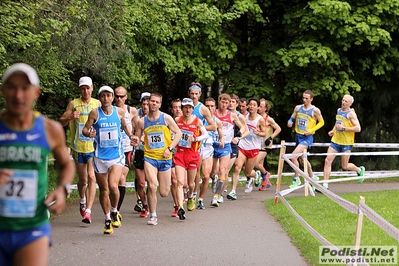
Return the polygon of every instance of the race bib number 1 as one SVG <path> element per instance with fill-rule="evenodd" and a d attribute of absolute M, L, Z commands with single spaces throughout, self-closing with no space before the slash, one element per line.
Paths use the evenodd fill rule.
<path fill-rule="evenodd" d="M 108 127 L 106 128 L 100 128 L 99 140 L 100 146 L 101 147 L 105 148 L 118 147 L 118 128 L 116 127 Z"/>
<path fill-rule="evenodd" d="M 34 217 L 36 211 L 37 205 L 37 194 L 38 172 L 35 170 L 13 170 L 15 174 L 11 177 L 11 181 L 6 184 L 7 185 L 0 186 L 0 215 L 6 217 Z"/>

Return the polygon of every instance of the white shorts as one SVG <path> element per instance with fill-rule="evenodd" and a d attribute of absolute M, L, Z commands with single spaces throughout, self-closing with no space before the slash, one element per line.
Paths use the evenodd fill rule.
<path fill-rule="evenodd" d="M 206 144 L 202 145 L 202 160 L 205 160 L 210 157 L 213 157 L 214 152 L 214 148 L 213 148 L 212 144 Z"/>
<path fill-rule="evenodd" d="M 125 158 L 125 156 L 123 155 L 119 158 L 118 158 L 111 160 L 103 160 L 96 157 L 93 158 L 94 169 L 96 173 L 101 173 L 99 174 L 107 173 L 109 168 L 114 165 L 117 164 L 121 166 L 122 167 L 124 166 Z"/>

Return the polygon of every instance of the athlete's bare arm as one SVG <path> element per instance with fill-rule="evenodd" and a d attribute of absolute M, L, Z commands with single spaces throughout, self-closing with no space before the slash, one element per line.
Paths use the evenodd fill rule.
<path fill-rule="evenodd" d="M 204 117 L 208 123 L 207 127 L 206 125 L 206 130 L 209 131 L 214 131 L 216 130 L 216 126 L 212 118 L 212 115 L 209 109 L 203 105 L 202 104 L 200 111 L 201 113 Z"/>
<path fill-rule="evenodd" d="M 56 202 L 47 208 L 49 209 L 57 214 L 61 213 L 65 207 L 65 201 L 66 193 L 64 184 L 72 184 L 75 173 L 75 165 L 70 158 L 68 150 L 66 145 L 66 141 L 64 131 L 61 124 L 55 121 L 45 118 L 44 120 L 45 130 L 47 134 L 50 148 L 57 163 L 58 169 L 58 185 L 56 189 L 52 192 L 49 195 L 44 203 L 47 205 L 51 202 Z"/>
<path fill-rule="evenodd" d="M 83 129 L 82 130 L 82 134 L 87 137 L 94 138 L 96 134 L 96 129 L 95 131 L 92 127 L 95 122 L 98 118 L 98 109 L 96 108 L 92 110 L 91 111 L 89 114 L 88 119 Z"/>
<path fill-rule="evenodd" d="M 80 113 L 79 111 L 74 110 L 74 100 L 70 101 L 67 107 L 65 112 L 64 113 L 60 118 L 59 121 L 63 127 L 67 126 L 70 121 L 75 119 L 79 117 Z"/>

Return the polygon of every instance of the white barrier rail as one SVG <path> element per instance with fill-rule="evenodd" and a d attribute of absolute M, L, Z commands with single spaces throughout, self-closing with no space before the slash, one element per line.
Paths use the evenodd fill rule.
<path fill-rule="evenodd" d="M 399 149 L 399 143 L 355 143 L 354 146 L 356 148 L 380 148 L 395 149 Z M 294 142 L 284 142 L 284 144 L 278 144 L 272 145 L 272 149 L 276 148 L 280 148 L 284 146 L 296 146 L 296 143 Z M 329 147 L 330 143 L 314 143 L 313 142 L 312 147 Z"/>
<path fill-rule="evenodd" d="M 362 219 L 359 219 L 360 216 L 365 215 L 375 224 L 382 229 L 392 237 L 399 241 L 399 229 L 397 228 L 387 221 L 372 209 L 364 203 L 364 198 L 360 201 L 358 206 L 346 200 L 320 185 L 319 183 L 326 182 L 339 182 L 352 180 L 356 180 L 360 178 L 382 178 L 398 176 L 398 171 L 375 171 L 371 174 L 360 177 L 353 175 L 357 174 L 352 172 L 353 177 L 336 179 L 328 181 L 326 180 L 316 181 L 309 177 L 306 168 L 303 171 L 289 160 L 294 156 L 285 155 L 285 149 L 286 143 L 282 142 L 280 153 L 279 172 L 277 177 L 278 179 L 276 190 L 275 204 L 280 199 L 299 222 L 317 239 L 325 246 L 332 246 L 329 242 L 309 225 L 291 206 L 283 196 L 299 188 L 305 187 L 305 196 L 307 196 L 307 191 L 310 187 L 309 183 L 316 187 L 321 192 L 343 208 L 350 212 L 358 215 L 358 227 L 359 231 L 356 231 L 356 236 L 355 245 L 360 245 L 360 238 L 362 226 Z M 280 180 L 283 175 L 282 172 L 284 162 L 288 163 L 294 171 L 297 171 L 305 179 L 305 184 L 294 188 L 285 190 L 280 192 L 279 189 Z M 334 153 L 334 155 L 359 155 L 373 156 L 376 155 L 398 155 L 399 151 L 388 152 L 378 152 L 346 153 Z M 378 148 L 399 148 L 399 144 L 365 144 L 361 145 L 357 147 Z M 332 153 L 311 154 L 306 152 L 299 154 L 303 157 L 304 165 L 306 165 L 307 156 L 325 156 Z M 314 195 L 312 189 L 310 194 Z"/>

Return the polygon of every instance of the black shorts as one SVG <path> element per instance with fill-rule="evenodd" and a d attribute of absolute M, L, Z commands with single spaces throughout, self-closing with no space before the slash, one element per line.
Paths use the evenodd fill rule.
<path fill-rule="evenodd" d="M 231 149 L 232 151 L 230 157 L 231 159 L 239 157 L 238 156 L 238 144 L 235 144 L 231 143 Z"/>
<path fill-rule="evenodd" d="M 136 169 L 144 169 L 144 151 L 140 150 L 136 150 L 135 153 L 133 163 Z"/>
<path fill-rule="evenodd" d="M 131 164 L 131 160 L 133 155 L 133 149 L 132 151 L 126 152 L 124 153 L 125 157 L 125 165 L 123 166 L 130 168 Z"/>

